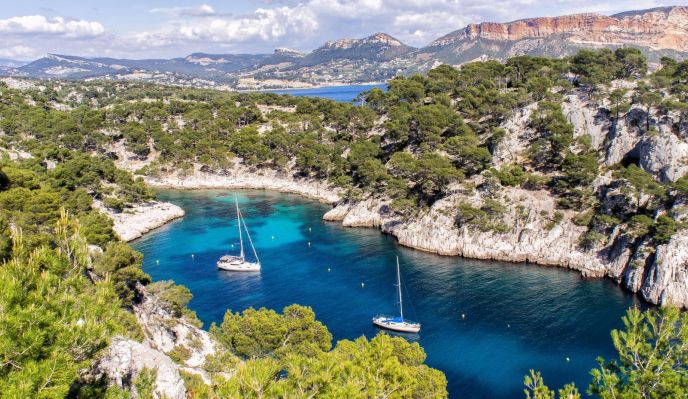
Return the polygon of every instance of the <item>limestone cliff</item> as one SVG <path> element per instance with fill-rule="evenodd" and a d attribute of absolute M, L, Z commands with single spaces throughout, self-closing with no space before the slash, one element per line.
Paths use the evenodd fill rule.
<path fill-rule="evenodd" d="M 619 225 L 611 232 L 604 243 L 585 249 L 581 246 L 581 239 L 588 227 L 574 224 L 575 211 L 557 209 L 556 200 L 549 191 L 504 187 L 496 193 L 461 189 L 458 185 L 449 194 L 418 215 L 404 216 L 391 210 L 389 199 L 372 197 L 355 202 L 342 201 L 324 216 L 325 220 L 341 221 L 344 226 L 363 226 L 376 227 L 396 237 L 400 244 L 421 250 L 445 255 L 557 266 L 578 270 L 586 277 L 608 277 L 652 303 L 688 307 L 688 232 L 681 230 L 667 243 L 656 245 L 627 234 L 625 225 Z M 599 164 L 611 166 L 627 159 L 634 160 L 646 171 L 665 182 L 675 181 L 688 172 L 688 137 L 677 115 L 660 118 L 652 114 L 654 130 L 648 133 L 639 127 L 647 114 L 635 106 L 616 121 L 604 105 L 588 99 L 584 92 L 575 92 L 565 97 L 563 112 L 574 127 L 574 137 L 586 136 L 600 155 Z M 494 162 L 496 166 L 525 161 L 524 153 L 532 136 L 529 126 L 529 118 L 536 105 L 532 104 L 518 111 L 501 126 L 508 134 L 495 151 Z M 497 232 L 458 223 L 460 204 L 467 203 L 478 207 L 488 198 L 498 199 L 506 208 L 502 219 L 507 231 Z M 616 187 L 609 186 L 611 171 L 605 171 L 593 184 L 605 207 L 623 206 L 624 197 Z M 670 211 L 676 220 L 685 220 L 686 204 L 674 204 Z M 470 184 L 479 187 L 483 177 L 477 175 Z M 555 212 L 561 212 L 560 218 L 554 218 Z"/>
<path fill-rule="evenodd" d="M 629 12 L 610 16 L 591 13 L 549 17 L 531 18 L 506 23 L 486 22 L 470 25 L 441 37 L 419 51 L 419 60 L 430 59 L 453 63 L 463 63 L 482 57 L 486 58 L 503 59 L 522 54 L 559 56 L 571 54 L 579 48 L 633 46 L 642 48 L 656 61 L 660 55 L 667 54 L 678 56 L 688 51 L 688 43 L 685 39 L 688 34 L 688 7 L 676 6 Z"/>

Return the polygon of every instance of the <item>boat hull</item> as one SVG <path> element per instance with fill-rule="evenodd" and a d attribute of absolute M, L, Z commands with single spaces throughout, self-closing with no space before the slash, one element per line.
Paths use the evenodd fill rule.
<path fill-rule="evenodd" d="M 261 270 L 261 266 L 259 262 L 247 262 L 239 257 L 229 256 L 223 256 L 217 263 L 217 268 L 223 270 L 227 271 L 246 272 L 256 272 Z"/>
<path fill-rule="evenodd" d="M 418 323 L 409 322 L 404 320 L 401 321 L 395 318 L 383 317 L 375 317 L 372 321 L 374 325 L 378 326 L 378 327 L 394 331 L 403 332 L 414 333 L 418 333 L 422 326 Z"/>

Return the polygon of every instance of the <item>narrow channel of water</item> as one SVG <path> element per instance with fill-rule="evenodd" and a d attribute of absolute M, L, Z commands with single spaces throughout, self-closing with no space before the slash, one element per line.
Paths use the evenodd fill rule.
<path fill-rule="evenodd" d="M 159 198 L 182 206 L 187 212 L 185 217 L 151 233 L 132 244 L 144 254 L 144 270 L 156 280 L 171 279 L 189 288 L 195 296 L 189 305 L 207 326 L 220 321 L 227 308 L 238 312 L 251 306 L 279 309 L 293 303 L 311 306 L 337 339 L 352 339 L 362 335 L 372 337 L 379 332 L 369 321 L 377 313 L 395 313 L 395 255 L 400 257 L 408 316 L 421 322 L 424 328 L 417 338 L 428 354 L 427 363 L 448 375 L 450 398 L 522 398 L 522 377 L 532 368 L 542 371 L 546 383 L 557 387 L 573 380 L 585 392 L 597 356 L 611 357 L 614 353 L 609 331 L 622 326 L 620 319 L 629 306 L 639 305 L 638 300 L 607 280 L 583 280 L 578 273 L 561 269 L 507 263 L 478 261 L 438 256 L 400 247 L 393 238 L 373 229 L 343 227 L 338 223 L 322 221 L 321 217 L 330 207 L 294 195 L 257 191 L 204 190 L 200 191 L 160 191 Z M 215 261 L 238 242 L 233 202 L 236 193 L 263 265 L 261 274 L 228 273 L 216 270 Z"/>
<path fill-rule="evenodd" d="M 328 86 L 316 88 L 304 89 L 265 90 L 268 92 L 273 92 L 279 94 L 286 94 L 294 96 L 319 97 L 341 102 L 353 102 L 360 93 L 377 88 L 386 90 L 386 84 L 373 84 L 371 85 L 355 85 L 333 86 Z"/>

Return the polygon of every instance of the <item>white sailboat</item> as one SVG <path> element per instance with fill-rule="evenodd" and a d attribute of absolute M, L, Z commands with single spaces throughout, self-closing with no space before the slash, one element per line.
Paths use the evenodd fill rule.
<path fill-rule="evenodd" d="M 227 254 L 220 258 L 217 263 L 217 267 L 222 270 L 244 272 L 253 272 L 260 271 L 261 265 L 247 227 L 243 219 L 238 203 L 238 199 L 235 197 L 236 210 L 237 214 L 237 222 L 239 234 L 240 246 L 240 252 L 239 256 Z M 251 262 L 247 261 L 245 255 L 242 231 L 242 225 L 245 231 L 255 259 L 255 262 Z"/>
<path fill-rule="evenodd" d="M 398 316 L 392 316 L 378 315 L 372 319 L 373 324 L 379 327 L 395 331 L 414 333 L 419 333 L 422 324 L 404 319 L 403 310 L 402 290 L 401 285 L 399 260 L 397 255 L 397 283 L 399 303 L 400 315 Z"/>

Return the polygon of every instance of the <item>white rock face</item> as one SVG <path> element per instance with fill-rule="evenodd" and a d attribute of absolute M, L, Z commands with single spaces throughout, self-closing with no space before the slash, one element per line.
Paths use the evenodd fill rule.
<path fill-rule="evenodd" d="M 507 206 L 503 222 L 512 229 L 505 233 L 482 231 L 473 226 L 457 226 L 457 204 L 465 201 L 477 207 L 482 200 L 479 194 L 468 196 L 461 194 L 453 194 L 436 202 L 429 211 L 418 217 L 407 220 L 395 215 L 384 201 L 370 199 L 354 204 L 340 203 L 324 215 L 324 220 L 341 221 L 346 226 L 380 227 L 382 231 L 396 237 L 401 245 L 442 255 L 515 262 L 527 262 L 545 265 L 564 267 L 580 271 L 586 277 L 610 277 L 631 291 L 638 292 L 648 301 L 655 304 L 688 307 L 688 236 L 677 234 L 668 244 L 659 246 L 654 261 L 649 256 L 651 249 L 641 245 L 634 250 L 632 240 L 617 227 L 606 246 L 587 251 L 580 248 L 579 241 L 586 228 L 576 225 L 571 221 L 576 212 L 566 211 L 560 223 L 552 224 L 552 215 L 556 208 L 554 198 L 546 191 L 530 191 L 514 188 L 503 189 L 501 201 Z"/>
<path fill-rule="evenodd" d="M 147 293 L 146 288 L 139 283 L 136 288 L 142 300 L 133 306 L 133 311 L 144 333 L 144 338 L 142 343 L 121 337 L 114 337 L 108 350 L 95 365 L 92 373 L 96 378 L 105 375 L 112 384 L 135 393 L 133 382 L 145 367 L 157 371 L 155 398 L 182 399 L 187 398 L 185 384 L 179 372 L 183 371 L 199 375 L 207 385 L 211 383 L 210 375 L 202 368 L 207 356 L 216 354 L 217 344 L 206 331 L 184 319 L 173 314 L 163 302 L 153 295 Z M 181 364 L 175 363 L 169 355 L 173 351 L 180 351 L 180 349 L 190 354 Z"/>
<path fill-rule="evenodd" d="M 647 272 L 647 277 L 641 289 L 642 296 L 648 301 L 655 304 L 688 307 L 688 236 L 684 235 L 676 235 L 667 244 L 658 246 L 654 261 Z"/>
<path fill-rule="evenodd" d="M 688 172 L 688 143 L 679 139 L 676 135 L 669 131 L 662 129 L 661 133 L 646 138 L 641 141 L 639 148 L 640 166 L 663 181 L 676 181 Z"/>
<path fill-rule="evenodd" d="M 96 375 L 106 375 L 111 384 L 133 391 L 132 384 L 144 368 L 153 369 L 157 372 L 155 398 L 186 399 L 186 389 L 178 367 L 168 356 L 144 343 L 138 342 L 120 337 L 114 337 L 106 355 L 100 359 L 95 368 Z"/>
<path fill-rule="evenodd" d="M 169 353 L 177 348 L 182 347 L 190 353 L 189 358 L 184 361 L 181 367 L 185 371 L 197 374 L 210 384 L 210 378 L 202 368 L 207 355 L 216 354 L 216 344 L 210 337 L 208 332 L 171 313 L 155 296 L 147 294 L 144 287 L 139 286 L 138 290 L 142 295 L 142 301 L 134 306 L 134 313 L 143 329 L 145 336 L 145 342 L 152 348 L 164 353 Z"/>
<path fill-rule="evenodd" d="M 103 206 L 101 202 L 94 201 L 94 206 L 110 217 L 113 221 L 113 229 L 123 241 L 131 241 L 156 228 L 160 227 L 173 220 L 181 217 L 185 214 L 184 210 L 180 207 L 171 203 L 154 201 L 149 202 L 138 205 L 132 208 L 126 209 L 120 213 L 115 213 Z"/>
<path fill-rule="evenodd" d="M 581 97 L 580 93 L 577 94 L 567 95 L 562 103 L 562 111 L 569 121 L 574 127 L 574 138 L 580 137 L 586 135 L 590 137 L 592 147 L 599 150 L 602 146 L 609 130 L 611 123 L 609 119 L 605 117 L 600 109 L 589 104 Z"/>
<path fill-rule="evenodd" d="M 496 148 L 493 157 L 494 164 L 498 167 L 504 164 L 514 163 L 518 163 L 522 153 L 526 148 L 529 142 L 530 130 L 529 126 L 530 122 L 530 118 L 533 110 L 537 108 L 537 104 L 535 103 L 519 110 L 499 127 L 505 130 L 506 136 Z"/>
<path fill-rule="evenodd" d="M 287 173 L 271 170 L 251 171 L 247 168 L 236 168 L 229 171 L 227 175 L 221 175 L 197 171 L 187 176 L 181 176 L 177 174 L 160 178 L 147 177 L 146 182 L 153 187 L 181 189 L 206 189 L 227 188 L 262 189 L 299 194 L 305 197 L 328 203 L 334 203 L 340 200 L 339 192 L 325 183 L 316 180 L 296 179 Z"/>

